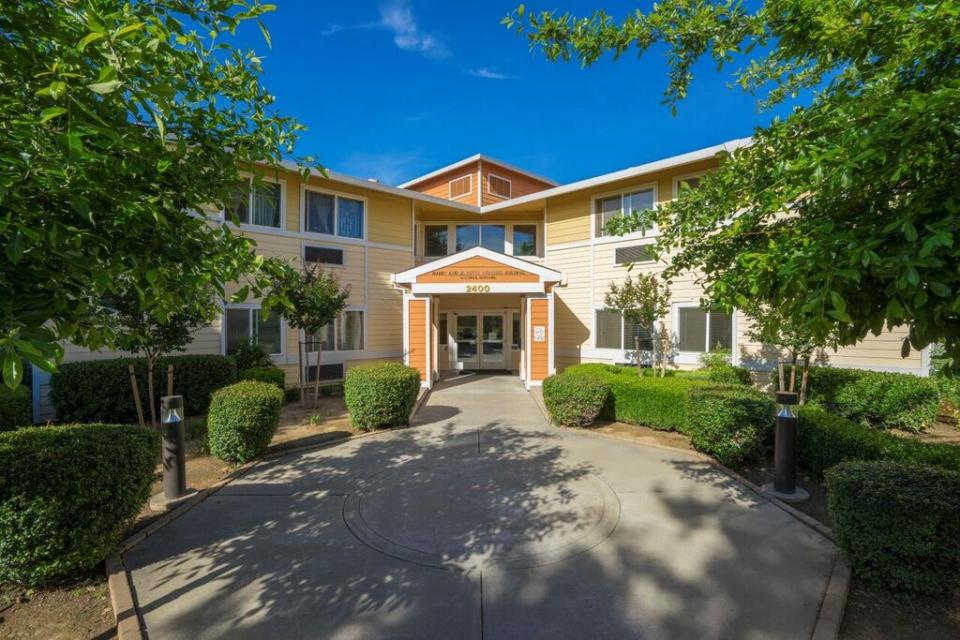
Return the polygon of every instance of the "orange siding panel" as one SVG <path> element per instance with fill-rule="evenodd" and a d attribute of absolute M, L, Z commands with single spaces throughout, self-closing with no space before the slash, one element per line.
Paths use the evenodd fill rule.
<path fill-rule="evenodd" d="M 411 300 L 407 302 L 409 306 L 408 344 L 409 348 L 408 359 L 409 366 L 419 369 L 421 381 L 427 381 L 427 360 L 426 356 L 427 336 L 426 322 L 427 300 Z"/>
<path fill-rule="evenodd" d="M 548 375 L 548 361 L 552 327 L 549 326 L 548 300 L 544 299 L 533 299 L 531 303 L 531 328 L 528 343 L 531 347 L 531 380 L 536 381 L 545 379 Z M 535 326 L 544 326 L 546 333 L 544 342 L 534 342 L 534 330 Z"/>
<path fill-rule="evenodd" d="M 421 275 L 417 277 L 417 283 L 462 283 L 485 282 L 527 283 L 539 282 L 539 276 L 535 274 L 486 258 L 475 256 Z"/>

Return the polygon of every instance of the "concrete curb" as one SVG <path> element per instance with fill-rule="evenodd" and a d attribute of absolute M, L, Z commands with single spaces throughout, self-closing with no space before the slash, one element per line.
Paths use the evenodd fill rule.
<path fill-rule="evenodd" d="M 849 594 L 852 576 L 851 566 L 839 548 L 820 606 L 817 619 L 810 640 L 835 640 L 838 636 Z M 593 432 L 589 429 L 577 429 L 557 426 L 562 430 L 589 434 L 590 435 L 675 452 L 694 457 L 711 465 L 745 486 L 759 497 L 776 506 L 832 542 L 836 544 L 832 530 L 821 522 L 783 501 L 764 493 L 757 485 L 703 453 L 660 444 L 640 442 L 610 434 Z"/>

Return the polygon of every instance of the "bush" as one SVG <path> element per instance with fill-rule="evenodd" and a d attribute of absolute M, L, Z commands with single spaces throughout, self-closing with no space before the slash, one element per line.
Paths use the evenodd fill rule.
<path fill-rule="evenodd" d="M 344 397 L 355 428 L 364 430 L 386 427 L 407 425 L 420 388 L 420 376 L 416 369 L 397 363 L 379 363 L 352 367 L 347 372 L 344 384 Z"/>
<path fill-rule="evenodd" d="M 284 398 L 283 392 L 274 385 L 257 381 L 243 381 L 218 390 L 213 394 L 207 419 L 207 439 L 211 454 L 222 460 L 233 463 L 244 463 L 260 455 L 265 451 L 277 429 Z"/>
<path fill-rule="evenodd" d="M 265 348 L 248 340 L 244 340 L 239 342 L 230 354 L 233 358 L 239 371 L 255 368 L 270 367 L 274 366 L 272 358 Z"/>
<path fill-rule="evenodd" d="M 278 367 L 271 366 L 269 367 L 257 367 L 241 370 L 239 376 L 239 380 L 253 380 L 272 384 L 282 390 L 285 390 L 285 372 Z"/>
<path fill-rule="evenodd" d="M 33 586 L 95 566 L 114 549 L 128 525 L 144 506 L 154 479 L 159 450 L 158 438 L 153 431 L 133 426 L 94 424 L 27 428 L 0 434 L 0 579 Z"/>
<path fill-rule="evenodd" d="M 807 401 L 833 409 L 845 417 L 883 428 L 896 428 L 919 432 L 935 422 L 940 401 L 941 392 L 935 379 L 923 378 L 909 374 L 825 367 L 812 367 L 809 372 Z"/>
<path fill-rule="evenodd" d="M 960 472 L 960 445 L 925 443 L 920 441 L 901 437 L 847 419 L 815 407 L 804 406 L 799 408 L 798 439 L 798 463 L 810 472 L 815 478 L 822 479 L 826 471 L 837 464 L 847 461 L 860 460 L 868 461 L 883 460 L 924 464 Z"/>
<path fill-rule="evenodd" d="M 691 388 L 688 393 L 687 424 L 681 430 L 689 436 L 695 448 L 717 459 L 721 464 L 734 465 L 757 459 L 763 453 L 765 444 L 771 433 L 774 416 L 774 402 L 768 396 L 753 389 L 730 385 L 715 385 Z"/>
<path fill-rule="evenodd" d="M 32 424 L 32 407 L 30 391 L 23 383 L 16 389 L 11 390 L 5 385 L 0 384 L 0 431 L 11 430 L 21 426 L 28 426 Z"/>
<path fill-rule="evenodd" d="M 147 402 L 146 363 L 143 358 L 118 358 L 112 359 L 67 363 L 60 365 L 58 373 L 52 376 L 50 394 L 59 421 L 92 422 L 102 421 L 136 423 L 137 415 L 128 373 L 128 364 L 133 363 L 138 376 L 138 380 L 145 417 L 149 418 L 149 406 Z M 216 355 L 181 355 L 158 358 L 154 374 L 157 399 L 165 394 L 167 364 L 174 364 L 174 392 L 184 396 L 186 414 L 191 415 L 204 414 L 210 403 L 211 393 L 237 380 L 237 370 L 233 357 Z"/>
<path fill-rule="evenodd" d="M 562 373 L 547 378 L 543 383 L 543 394 L 544 402 L 551 418 L 556 423 L 564 426 L 583 427 L 592 424 L 601 413 L 610 395 L 610 387 L 608 383 L 593 376 L 570 373 Z"/>
<path fill-rule="evenodd" d="M 829 508 L 837 541 L 857 574 L 872 583 L 889 588 L 928 593 L 947 591 L 960 584 L 960 489 L 960 474 L 936 468 L 891 462 L 847 462 L 832 468 L 826 475 Z"/>
<path fill-rule="evenodd" d="M 732 365 L 730 361 L 731 350 L 715 350 L 701 355 L 700 360 L 703 366 L 700 370 L 708 381 L 723 384 L 752 385 L 753 380 L 750 371 L 745 368 Z"/>

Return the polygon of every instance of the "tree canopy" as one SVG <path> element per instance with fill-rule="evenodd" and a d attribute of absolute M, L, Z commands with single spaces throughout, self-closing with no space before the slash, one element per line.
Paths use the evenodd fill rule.
<path fill-rule="evenodd" d="M 259 16 L 273 8 L 256 0 L 154 0 L 145 3 L 116 0 L 20 0 L 0 4 L 0 258 L 0 355 L 5 383 L 14 387 L 20 382 L 22 358 L 50 370 L 61 357 L 59 343 L 65 339 L 90 348 L 117 347 L 121 337 L 103 301 L 132 283 L 141 311 L 161 324 L 178 311 L 186 291 L 213 291 L 223 298 L 223 285 L 251 273 L 249 291 L 261 292 L 263 259 L 254 254 L 252 241 L 197 214 L 204 205 L 220 206 L 230 201 L 240 176 L 239 167 L 276 166 L 283 154 L 292 154 L 300 124 L 273 111 L 273 98 L 260 82 L 261 58 L 230 43 L 242 23 L 258 23 L 269 45 L 270 40 Z M 210 319 L 219 311 L 215 298 L 201 310 Z"/>
<path fill-rule="evenodd" d="M 617 58 L 634 49 L 640 56 L 656 44 L 667 47 L 669 71 L 664 101 L 676 110 L 692 81 L 694 64 L 706 56 L 722 71 L 734 66 L 732 77 L 741 88 L 756 94 L 764 108 L 797 97 L 804 105 L 754 132 L 752 145 L 721 156 L 720 168 L 658 212 L 629 216 L 614 223 L 614 229 L 622 233 L 650 223 L 648 214 L 656 217 L 661 229 L 658 252 L 672 254 L 668 276 L 687 270 L 697 271 L 712 303 L 730 309 L 758 301 L 775 307 L 816 344 L 835 338 L 848 345 L 887 327 L 910 326 L 905 352 L 942 340 L 956 370 L 960 368 L 960 73 L 960 1 L 904 2 L 897 0 L 770 0 L 756 5 L 727 0 L 663 0 L 646 13 L 639 11 L 618 22 L 600 10 L 588 18 L 551 12 L 529 13 L 521 5 L 504 23 L 527 34 L 530 44 L 551 59 L 592 64 L 608 53 Z"/>

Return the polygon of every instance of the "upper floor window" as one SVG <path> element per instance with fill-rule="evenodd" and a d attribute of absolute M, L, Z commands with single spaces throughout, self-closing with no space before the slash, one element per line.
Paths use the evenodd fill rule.
<path fill-rule="evenodd" d="M 447 225 L 425 225 L 424 230 L 424 255 L 428 257 L 433 257 L 444 256 L 448 254 L 448 232 Z"/>
<path fill-rule="evenodd" d="M 304 202 L 305 210 L 305 230 L 310 232 L 356 239 L 362 239 L 364 235 L 365 201 L 361 200 L 317 191 L 306 190 Z"/>
<path fill-rule="evenodd" d="M 469 174 L 450 181 L 448 185 L 450 199 L 458 198 L 472 194 L 472 174 Z"/>
<path fill-rule="evenodd" d="M 700 186 L 703 174 L 681 176 L 674 178 L 674 197 L 677 197 L 683 191 L 690 189 L 696 189 Z"/>
<path fill-rule="evenodd" d="M 530 225 L 513 225 L 513 255 L 518 256 L 535 256 L 537 251 L 537 226 L 532 224 Z"/>
<path fill-rule="evenodd" d="M 606 226 L 614 218 L 635 212 L 647 210 L 654 208 L 655 202 L 655 195 L 653 187 L 597 198 L 594 206 L 596 237 L 602 237 L 607 236 Z"/>
<path fill-rule="evenodd" d="M 493 174 L 488 174 L 488 192 L 492 195 L 504 198 L 510 198 L 511 194 L 512 184 L 510 180 Z"/>
<path fill-rule="evenodd" d="M 238 183 L 234 189 L 232 198 L 226 209 L 228 219 L 233 219 L 242 224 L 249 224 L 268 227 L 281 228 L 282 224 L 282 184 L 274 182 L 262 182 L 254 185 L 250 178 L 245 178 Z"/>

